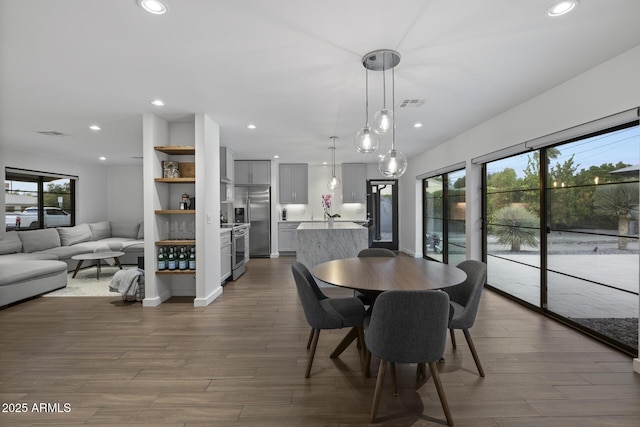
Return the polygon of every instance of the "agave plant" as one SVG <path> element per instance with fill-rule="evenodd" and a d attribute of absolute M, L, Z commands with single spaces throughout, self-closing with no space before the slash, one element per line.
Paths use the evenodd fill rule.
<path fill-rule="evenodd" d="M 519 252 L 522 246 L 538 247 L 538 242 L 535 236 L 538 234 L 539 222 L 539 218 L 533 213 L 521 206 L 506 206 L 495 213 L 492 230 L 500 244 L 510 245 L 512 252 Z"/>
<path fill-rule="evenodd" d="M 618 221 L 618 249 L 627 249 L 628 243 L 627 235 L 629 234 L 629 220 L 636 217 L 638 213 L 639 195 L 639 190 L 638 183 L 626 183 L 624 184 L 614 184 L 601 186 L 596 189 L 593 200 L 594 208 L 594 212 L 599 215 L 617 217 Z"/>

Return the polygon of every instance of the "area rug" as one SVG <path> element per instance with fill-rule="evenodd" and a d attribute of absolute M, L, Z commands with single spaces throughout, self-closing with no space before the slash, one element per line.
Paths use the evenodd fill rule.
<path fill-rule="evenodd" d="M 73 273 L 68 273 L 67 287 L 42 295 L 45 297 L 85 297 L 90 296 L 94 297 L 98 296 L 105 297 L 122 297 L 118 292 L 110 292 L 109 285 L 114 275 L 120 269 L 116 266 L 112 267 L 108 266 L 102 266 L 101 270 L 100 279 L 96 279 L 96 267 L 90 267 L 80 270 L 75 278 L 72 278 Z M 124 267 L 122 269 L 133 268 L 137 268 L 134 266 Z"/>

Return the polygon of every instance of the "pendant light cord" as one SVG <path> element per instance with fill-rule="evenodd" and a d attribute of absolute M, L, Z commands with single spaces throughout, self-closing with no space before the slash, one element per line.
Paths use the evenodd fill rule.
<path fill-rule="evenodd" d="M 365 82 L 366 89 L 365 104 L 365 108 L 366 126 L 368 129 L 369 125 L 369 120 L 368 109 L 369 105 L 368 94 L 368 70 L 369 72 L 368 65 L 368 58 L 367 61 L 367 66 L 365 66 L 366 73 Z"/>
<path fill-rule="evenodd" d="M 395 113 L 395 74 L 394 72 L 395 68 L 396 67 L 392 68 L 392 104 L 393 102 L 392 108 L 393 120 L 391 124 L 392 128 L 391 130 L 392 134 L 392 144 L 391 149 L 395 151 L 395 122 L 396 118 Z"/>
<path fill-rule="evenodd" d="M 386 52 L 383 52 L 383 60 L 382 64 L 383 78 L 383 108 L 386 109 L 386 77 L 385 73 L 386 69 Z"/>

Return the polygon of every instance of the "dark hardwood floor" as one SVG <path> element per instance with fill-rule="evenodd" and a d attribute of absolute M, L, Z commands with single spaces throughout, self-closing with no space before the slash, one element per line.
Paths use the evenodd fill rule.
<path fill-rule="evenodd" d="M 226 286 L 223 295 L 207 308 L 193 308 L 192 299 L 175 298 L 156 308 L 142 308 L 141 303 L 124 303 L 117 297 L 38 298 L 0 310 L 0 394 L 2 403 L 1 426 L 80 425 L 105 426 L 334 426 L 367 425 L 376 378 L 363 378 L 355 345 L 348 348 L 338 360 L 328 356 L 347 330 L 322 331 L 310 379 L 304 379 L 308 331 L 290 270 L 291 256 L 278 259 L 252 259 L 244 276 Z M 444 362 L 438 365 L 456 426 L 536 427 L 541 426 L 640 426 L 640 375 L 633 373 L 631 358 L 486 290 L 476 323 L 471 331 L 487 376 L 481 379 L 461 333 L 457 336 L 458 347 L 455 353 L 448 344 Z M 444 416 L 432 379 L 416 389 L 415 365 L 398 365 L 399 396 L 391 396 L 390 377 L 386 380 L 376 425 L 411 426 L 445 425 Z M 16 412 L 16 404 L 26 404 L 26 412 Z M 336 295 L 350 291 L 333 290 L 326 293 Z"/>

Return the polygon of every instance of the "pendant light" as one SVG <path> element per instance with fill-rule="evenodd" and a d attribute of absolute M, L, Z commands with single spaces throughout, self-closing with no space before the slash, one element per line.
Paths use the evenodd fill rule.
<path fill-rule="evenodd" d="M 375 152 L 379 146 L 380 136 L 378 132 L 369 125 L 369 121 L 368 90 L 368 74 L 369 68 L 366 63 L 369 59 L 365 56 L 363 59 L 363 63 L 366 71 L 365 83 L 366 81 L 365 112 L 365 126 L 357 132 L 354 145 L 357 151 L 364 154 Z"/>
<path fill-rule="evenodd" d="M 332 175 L 327 184 L 329 190 L 334 191 L 339 187 L 341 183 L 339 178 L 336 176 L 335 169 L 335 158 L 336 142 L 335 140 L 339 137 L 333 136 L 329 138 L 333 140 L 333 146 L 328 148 L 332 151 Z"/>
<path fill-rule="evenodd" d="M 406 157 L 399 151 L 395 149 L 395 121 L 391 127 L 391 131 L 392 141 L 391 150 L 384 155 L 380 160 L 378 164 L 378 169 L 383 176 L 389 178 L 400 178 L 405 172 L 408 165 Z M 392 68 L 392 102 L 395 107 L 395 83 L 394 68 Z"/>
<path fill-rule="evenodd" d="M 382 51 L 382 63 L 383 85 L 383 108 L 375 113 L 373 121 L 373 127 L 381 134 L 386 134 L 392 131 L 393 123 L 393 110 L 386 107 L 386 74 L 385 72 L 387 67 L 386 58 L 387 54 L 392 54 L 391 51 Z"/>

